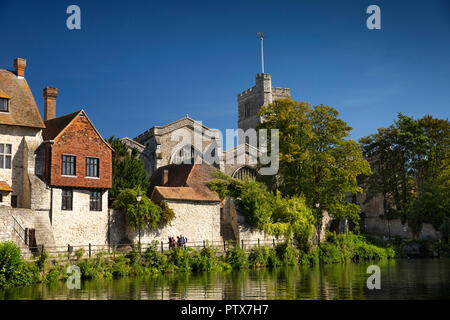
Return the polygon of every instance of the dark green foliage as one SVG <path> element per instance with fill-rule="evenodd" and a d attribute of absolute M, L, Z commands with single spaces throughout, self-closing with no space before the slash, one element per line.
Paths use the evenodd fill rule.
<path fill-rule="evenodd" d="M 159 220 L 160 225 L 164 225 L 166 224 L 175 218 L 175 213 L 168 205 L 164 200 L 160 205 L 161 210 L 160 215 L 160 222 Z"/>
<path fill-rule="evenodd" d="M 220 254 L 209 244 L 200 251 L 179 248 L 161 253 L 159 249 L 157 240 L 141 254 L 135 249 L 123 255 L 116 253 L 115 257 L 111 256 L 107 257 L 103 252 L 92 258 L 81 259 L 77 263 L 83 279 L 111 279 L 129 276 L 144 277 L 165 273 L 204 271 L 225 271 L 233 269 L 245 269 L 249 267 L 277 267 L 287 265 L 312 265 L 320 263 L 331 263 L 353 261 L 384 259 L 393 257 L 393 250 L 388 246 L 381 248 L 367 243 L 363 237 L 351 234 L 345 235 L 339 235 L 329 234 L 330 241 L 312 249 L 308 252 L 302 252 L 287 242 L 277 244 L 275 248 L 263 247 L 250 249 L 249 254 L 239 247 L 229 247 L 225 254 Z M 44 259 L 28 262 L 24 262 L 13 243 L 0 244 L 0 255 L 3 259 L 2 266 L 12 266 L 12 268 L 2 268 L 3 272 L 0 275 L 0 287 L 28 285 L 41 282 L 52 282 L 65 280 L 69 277 L 66 271 L 69 264 L 67 259 L 61 261 Z M 430 251 L 449 250 L 441 243 L 428 245 Z M 11 253 L 11 256 L 7 254 L 5 259 L 5 253 Z"/>
<path fill-rule="evenodd" d="M 112 204 L 113 208 L 121 211 L 126 214 L 128 224 L 136 229 L 139 225 L 139 216 L 140 218 L 141 228 L 148 227 L 146 228 L 153 229 L 170 221 L 175 217 L 173 210 L 171 210 L 165 202 L 162 202 L 161 206 L 154 203 L 146 196 L 142 195 L 143 191 L 138 188 L 134 189 L 127 189 L 121 190 L 116 199 Z M 139 205 L 136 199 L 139 192 L 142 198 Z"/>
<path fill-rule="evenodd" d="M 364 183 L 367 187 L 368 193 L 367 201 L 378 195 L 382 195 L 384 200 L 385 217 L 389 219 L 394 218 L 401 218 L 411 226 L 415 237 L 419 237 L 423 222 L 430 223 L 439 230 L 445 220 L 450 218 L 450 126 L 447 119 L 437 119 L 427 116 L 416 120 L 400 113 L 397 120 L 390 127 L 378 129 L 377 133 L 360 139 L 365 157 L 370 160 L 374 173 L 373 175 L 364 179 Z"/>
<path fill-rule="evenodd" d="M 185 272 L 191 271 L 191 258 L 193 253 L 191 249 L 174 248 L 174 249 L 170 251 L 168 258 L 169 264 L 174 264 L 172 265 L 176 266 L 177 270 Z"/>
<path fill-rule="evenodd" d="M 350 233 L 343 234 L 327 233 L 327 242 L 320 245 L 320 261 L 323 263 L 330 263 L 368 261 L 373 260 L 390 259 L 395 257 L 395 250 L 391 247 L 381 248 L 367 242 L 363 236 Z"/>
<path fill-rule="evenodd" d="M 41 271 L 44 267 L 44 266 L 48 259 L 48 254 L 46 250 L 44 248 L 43 250 L 39 256 L 38 260 L 36 262 L 37 265 Z"/>
<path fill-rule="evenodd" d="M 37 269 L 30 264 L 27 264 L 24 260 L 21 254 L 20 248 L 16 244 L 12 242 L 5 242 L 0 244 L 0 287 L 8 286 L 12 286 L 27 285 L 33 283 Z"/>
<path fill-rule="evenodd" d="M 248 267 L 248 261 L 246 252 L 241 248 L 238 245 L 227 250 L 226 253 L 225 261 L 234 269 L 244 269 Z"/>
<path fill-rule="evenodd" d="M 279 261 L 281 261 L 283 265 L 296 265 L 299 257 L 299 253 L 298 249 L 294 247 L 287 241 L 286 242 L 280 243 L 275 246 L 276 255 L 277 255 Z"/>
<path fill-rule="evenodd" d="M 15 243 L 11 242 L 0 243 L 0 276 L 2 276 L 7 280 L 15 279 L 19 274 L 24 264 L 24 261 L 19 247 Z"/>
<path fill-rule="evenodd" d="M 196 271 L 212 271 L 221 270 L 223 267 L 217 255 L 217 251 L 213 247 L 208 244 L 207 246 L 200 251 L 200 253 L 196 252 L 193 254 L 192 269 Z"/>
<path fill-rule="evenodd" d="M 145 192 L 146 194 L 149 187 L 149 179 L 144 164 L 137 156 L 137 151 L 133 150 L 130 154 L 126 145 L 119 139 L 113 136 L 108 139 L 108 142 L 114 150 L 113 157 L 113 172 L 112 187 L 109 192 L 110 199 L 113 200 L 118 196 L 121 190 L 128 189 L 134 189 L 139 188 Z"/>
<path fill-rule="evenodd" d="M 231 178 L 218 171 L 212 175 L 216 178 L 208 182 L 208 187 L 217 192 L 223 197 L 229 196 L 234 198 L 237 204 L 244 214 L 246 221 L 254 228 L 264 231 L 277 237 L 284 237 L 288 238 L 294 236 L 299 244 L 306 248 L 309 247 L 309 243 L 313 233 L 314 223 L 314 217 L 311 209 L 307 206 L 304 198 L 300 196 L 293 196 L 290 198 L 283 198 L 279 192 L 274 193 L 268 190 L 264 184 L 253 180 L 247 180 L 243 181 Z"/>
<path fill-rule="evenodd" d="M 316 221 L 320 221 L 324 210 L 337 219 L 347 218 L 355 223 L 359 220 L 360 207 L 345 200 L 347 194 L 355 194 L 363 192 L 355 179 L 362 174 L 370 174 L 371 170 L 367 161 L 363 159 L 361 149 L 357 142 L 349 138 L 352 129 L 346 122 L 339 118 L 339 112 L 331 107 L 323 105 L 312 106 L 308 103 L 294 101 L 288 98 L 279 100 L 262 107 L 258 113 L 266 120 L 257 126 L 258 128 L 269 129 L 279 129 L 279 171 L 272 188 L 280 190 L 284 197 L 304 196 L 307 206 L 315 209 L 315 204 L 320 204 L 320 209 L 313 211 Z"/>

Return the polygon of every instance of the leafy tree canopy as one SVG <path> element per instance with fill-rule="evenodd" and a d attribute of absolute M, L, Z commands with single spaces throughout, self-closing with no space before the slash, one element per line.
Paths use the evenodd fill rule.
<path fill-rule="evenodd" d="M 218 171 L 213 174 L 214 179 L 206 183 L 210 189 L 216 191 L 222 199 L 228 196 L 233 197 L 245 216 L 246 221 L 253 227 L 279 237 L 285 236 L 287 239 L 294 237 L 303 247 L 308 245 L 313 233 L 314 227 L 314 217 L 311 210 L 307 205 L 305 199 L 301 196 L 294 196 L 290 198 L 283 198 L 279 192 L 275 194 L 267 189 L 265 184 L 250 179 L 242 181 L 237 179 L 232 178 Z"/>
<path fill-rule="evenodd" d="M 163 201 L 160 206 L 154 203 L 144 194 L 140 188 L 136 188 L 132 189 L 122 189 L 112 205 L 114 209 L 120 210 L 126 214 L 127 221 L 129 225 L 135 228 L 139 227 L 139 219 L 142 228 L 154 229 L 160 225 L 165 224 L 172 220 L 175 216 L 174 212 L 169 208 L 167 204 Z M 139 192 L 142 198 L 139 206 L 136 198 Z"/>
<path fill-rule="evenodd" d="M 383 196 L 385 214 L 387 218 L 399 217 L 408 222 L 416 236 L 420 233 L 422 222 L 429 222 L 439 229 L 441 225 L 445 225 L 450 217 L 450 148 L 450 127 L 447 119 L 437 119 L 428 115 L 420 119 L 414 119 L 400 113 L 392 126 L 379 129 L 377 133 L 360 139 L 364 154 L 370 161 L 374 170 L 374 174 L 364 180 L 368 188 L 367 202 L 378 194 Z"/>
<path fill-rule="evenodd" d="M 149 187 L 149 179 L 143 162 L 137 157 L 138 152 L 134 149 L 130 152 L 127 146 L 119 139 L 113 136 L 108 139 L 108 142 L 114 150 L 113 159 L 113 175 L 112 188 L 109 194 L 111 199 L 113 200 L 117 197 L 121 190 L 140 188 L 146 192 Z"/>
<path fill-rule="evenodd" d="M 307 103 L 294 101 L 289 99 L 278 100 L 261 108 L 259 114 L 265 120 L 257 127 L 267 129 L 279 129 L 280 162 L 279 173 L 272 187 L 279 190 L 283 195 L 288 197 L 303 196 L 309 208 L 313 208 L 317 223 L 321 221 L 322 213 L 325 210 L 335 218 L 346 218 L 356 223 L 359 219 L 360 207 L 345 200 L 347 195 L 361 193 L 362 189 L 357 182 L 357 177 L 362 174 L 370 175 L 371 171 L 369 163 L 363 159 L 361 148 L 356 141 L 349 139 L 349 132 L 353 129 L 338 117 L 338 111 L 328 106 L 321 105 L 313 106 Z"/>

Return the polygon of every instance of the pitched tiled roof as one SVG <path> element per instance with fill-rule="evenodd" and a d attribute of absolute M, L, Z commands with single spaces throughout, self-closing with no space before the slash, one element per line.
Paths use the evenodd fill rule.
<path fill-rule="evenodd" d="M 216 169 L 202 160 L 202 163 L 196 164 L 188 164 L 170 165 L 159 168 L 150 178 L 150 189 L 152 192 L 152 200 L 158 202 L 164 199 L 171 200 L 211 201 L 216 202 L 220 202 L 220 199 L 217 193 L 211 190 L 206 186 L 206 182 L 212 179 L 211 172 Z M 162 183 L 162 178 L 164 170 L 168 170 L 168 183 L 163 186 Z"/>
<path fill-rule="evenodd" d="M 100 134 L 90 120 L 86 114 L 84 110 L 80 110 L 73 113 L 65 115 L 60 117 L 45 121 L 46 128 L 42 131 L 43 140 L 45 141 L 54 140 L 77 116 L 81 114 L 86 117 L 88 121 L 101 139 L 107 146 L 109 148 L 114 151 L 110 145 L 105 140 Z"/>
<path fill-rule="evenodd" d="M 9 112 L 0 112 L 0 124 L 22 126 L 40 128 L 44 128 L 44 124 L 31 91 L 25 79 L 19 79 L 14 72 L 7 70 L 0 69 L 0 91 L 10 97 Z"/>
<path fill-rule="evenodd" d="M 54 140 L 68 125 L 81 111 L 82 110 L 80 110 L 73 113 L 65 115 L 60 117 L 45 121 L 45 126 L 47 127 L 43 130 L 42 135 L 44 140 Z"/>

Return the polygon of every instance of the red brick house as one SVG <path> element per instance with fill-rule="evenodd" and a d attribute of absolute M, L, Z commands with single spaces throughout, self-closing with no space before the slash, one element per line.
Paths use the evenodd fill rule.
<path fill-rule="evenodd" d="M 29 242 L 50 247 L 55 246 L 95 244 L 106 244 L 110 239 L 110 220 L 108 204 L 108 189 L 112 187 L 112 149 L 99 133 L 83 110 L 56 118 L 56 101 L 58 89 L 48 87 L 44 89 L 44 119 L 42 119 L 38 106 L 25 78 L 26 59 L 16 58 L 14 62 L 15 71 L 0 69 L 0 240 L 12 240 L 24 244 L 27 235 L 17 234 L 17 230 L 29 229 Z M 11 226 L 13 219 L 21 228 Z"/>
<path fill-rule="evenodd" d="M 105 231 L 108 227 L 108 191 L 112 186 L 112 148 L 103 138 L 83 110 L 55 118 L 56 99 L 58 92 L 56 88 L 44 88 L 44 120 L 45 127 L 42 132 L 42 137 L 45 148 L 45 178 L 51 191 L 51 204 L 50 213 L 54 236 L 56 244 L 77 243 L 102 243 L 106 237 Z"/>
<path fill-rule="evenodd" d="M 94 189 L 110 189 L 112 185 L 112 149 L 101 136 L 87 116 L 83 109 L 71 114 L 45 121 L 46 128 L 42 131 L 46 150 L 46 158 L 45 175 L 49 185 L 57 187 L 91 188 Z"/>

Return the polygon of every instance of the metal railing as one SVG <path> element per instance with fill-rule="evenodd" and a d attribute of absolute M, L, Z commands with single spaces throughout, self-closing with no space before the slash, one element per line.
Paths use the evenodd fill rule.
<path fill-rule="evenodd" d="M 19 237 L 23 240 L 24 244 L 28 246 L 27 235 L 26 231 L 15 218 L 14 216 L 11 216 L 13 220 L 13 229 Z"/>
<path fill-rule="evenodd" d="M 94 257 L 101 253 L 105 257 L 114 257 L 118 255 L 124 254 L 134 249 L 138 249 L 138 244 L 117 244 L 113 245 L 105 244 L 99 245 L 90 243 L 85 245 L 50 246 L 39 245 L 35 247 L 29 246 L 30 251 L 22 253 L 25 258 L 31 258 L 41 254 L 45 250 L 50 257 L 64 259 L 71 259 L 77 256 L 85 258 L 88 257 Z M 179 248 L 199 250 L 209 247 L 215 249 L 218 253 L 223 252 L 231 248 L 239 245 L 243 249 L 248 251 L 254 248 L 263 247 L 274 247 L 285 240 L 269 239 L 254 239 L 256 240 L 226 241 L 212 241 L 204 240 L 188 241 L 183 245 L 175 244 L 175 248 Z M 147 249 L 152 247 L 160 252 L 165 253 L 172 249 L 168 241 L 155 241 L 152 243 L 141 243 L 141 252 L 145 252 Z"/>

